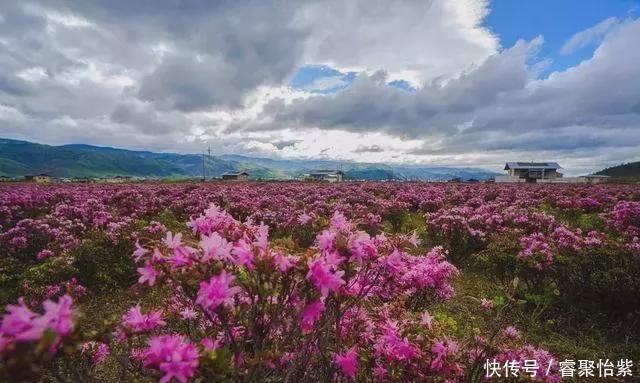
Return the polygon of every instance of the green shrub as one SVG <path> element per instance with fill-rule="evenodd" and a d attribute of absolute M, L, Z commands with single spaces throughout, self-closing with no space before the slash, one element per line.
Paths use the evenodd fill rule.
<path fill-rule="evenodd" d="M 90 292 L 103 292 L 115 288 L 128 286 L 136 282 L 137 273 L 135 264 L 131 255 L 133 251 L 133 245 L 128 241 L 122 241 L 115 244 L 103 234 L 101 234 L 89 241 L 88 241 L 72 251 L 73 266 L 78 270 L 77 278 L 80 283 L 89 289 Z"/>

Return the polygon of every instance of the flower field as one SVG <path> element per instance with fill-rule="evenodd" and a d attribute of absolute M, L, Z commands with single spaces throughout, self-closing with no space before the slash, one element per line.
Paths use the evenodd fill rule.
<path fill-rule="evenodd" d="M 79 185 L 43 186 L 24 184 L 0 186 L 0 303 L 4 308 L 0 325 L 0 381 L 93 382 L 185 382 L 189 381 L 322 382 L 326 381 L 487 382 L 487 360 L 536 364 L 508 381 L 573 382 L 563 375 L 563 360 L 596 360 L 632 360 L 634 377 L 639 376 L 640 338 L 640 188 L 632 185 L 538 185 L 371 183 L 327 185 L 296 183 Z M 630 381 L 619 369 L 607 381 Z M 576 381 L 604 381 L 596 376 L 575 377 Z"/>

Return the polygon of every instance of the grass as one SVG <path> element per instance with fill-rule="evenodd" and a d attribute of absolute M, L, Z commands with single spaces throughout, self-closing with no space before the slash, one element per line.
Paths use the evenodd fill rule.
<path fill-rule="evenodd" d="M 610 359 L 615 364 L 617 360 L 626 358 L 637 361 L 640 356 L 640 344 L 633 341 L 623 342 L 618 335 L 623 329 L 606 328 L 602 323 L 593 323 L 586 317 L 581 318 L 569 317 L 564 317 L 561 311 L 548 312 L 537 319 L 532 318 L 531 313 L 522 306 L 511 310 L 504 323 L 495 323 L 492 316 L 488 316 L 480 303 L 480 299 L 485 298 L 489 299 L 503 294 L 507 287 L 496 284 L 492 278 L 470 269 L 463 269 L 454 284 L 456 295 L 453 299 L 435 304 L 429 309 L 435 317 L 454 318 L 456 335 L 459 339 L 470 339 L 477 334 L 486 334 L 495 330 L 496 326 L 515 325 L 525 341 L 536 346 L 548 349 L 561 360 L 570 359 L 585 359 L 589 360 Z M 603 382 L 603 378 L 580 378 L 578 382 Z M 620 382 L 627 381 L 607 378 L 607 382 Z"/>

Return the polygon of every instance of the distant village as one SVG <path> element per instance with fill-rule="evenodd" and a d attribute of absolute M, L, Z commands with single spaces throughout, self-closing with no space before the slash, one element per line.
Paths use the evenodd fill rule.
<path fill-rule="evenodd" d="M 499 183 L 561 183 L 565 184 L 578 183 L 603 183 L 611 180 L 609 176 L 593 174 L 575 177 L 565 177 L 559 170 L 563 168 L 556 162 L 506 162 L 504 169 L 506 174 L 483 180 L 454 178 L 449 180 L 432 182 L 465 182 L 472 183 L 476 182 Z M 0 176 L 0 182 L 31 182 L 43 184 L 56 183 L 103 183 L 112 184 L 167 181 L 171 179 L 153 177 L 135 177 L 118 175 L 105 177 L 76 177 L 72 178 L 62 177 L 54 177 L 45 173 L 17 177 Z M 282 181 L 296 181 L 338 183 L 346 181 L 344 172 L 340 170 L 319 169 L 292 179 Z M 251 180 L 260 181 L 260 179 L 251 179 L 250 174 L 245 171 L 240 172 L 223 174 L 219 177 L 192 177 L 193 181 L 247 182 Z M 414 182 L 419 180 L 383 180 L 380 182 Z M 365 181 L 363 180 L 348 180 L 352 181 Z"/>
<path fill-rule="evenodd" d="M 16 177 L 0 176 L 0 182 L 30 182 L 42 184 L 57 183 L 100 183 L 115 184 L 145 182 L 157 182 L 169 180 L 169 179 L 157 177 L 135 177 L 118 175 L 105 177 L 57 177 L 44 173 L 28 175 L 22 177 Z M 344 173 L 340 170 L 316 170 L 308 174 L 305 174 L 293 180 L 302 181 L 335 183 L 344 181 Z M 193 177 L 192 180 L 205 181 L 238 182 L 245 182 L 250 180 L 250 176 L 248 172 L 227 173 L 223 174 L 219 177 Z"/>

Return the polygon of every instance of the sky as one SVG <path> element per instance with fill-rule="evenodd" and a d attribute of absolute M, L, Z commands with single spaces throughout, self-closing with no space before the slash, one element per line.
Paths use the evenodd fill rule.
<path fill-rule="evenodd" d="M 51 144 L 80 143 L 169 152 L 198 153 L 210 146 L 213 154 L 233 153 L 276 158 L 324 158 L 351 161 L 468 166 L 500 171 L 506 161 L 558 161 L 568 175 L 583 174 L 640 158 L 640 0 L 423 0 L 419 1 L 335 0 L 178 1 L 174 0 L 48 1 L 0 1 L 0 136 Z"/>

